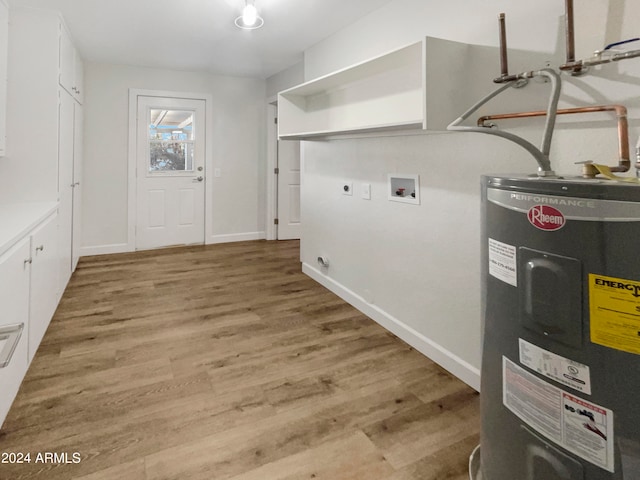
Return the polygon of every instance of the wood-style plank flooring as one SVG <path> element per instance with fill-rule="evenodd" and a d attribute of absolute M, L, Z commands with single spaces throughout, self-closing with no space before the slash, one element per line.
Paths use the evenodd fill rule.
<path fill-rule="evenodd" d="M 378 325 L 300 272 L 298 241 L 272 242 L 259 241 L 82 258 L 0 433 L 0 452 L 31 453 L 31 464 L 0 464 L 0 479 L 161 480 L 304 480 L 467 480 L 467 458 L 479 439 L 479 395 Z M 58 453 L 57 463 L 35 463 L 38 454 Z M 73 463 L 75 451 L 80 454 L 80 463 Z"/>

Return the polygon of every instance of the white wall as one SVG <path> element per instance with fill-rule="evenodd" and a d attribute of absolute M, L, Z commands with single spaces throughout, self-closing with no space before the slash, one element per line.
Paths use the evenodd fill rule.
<path fill-rule="evenodd" d="M 56 201 L 58 197 L 58 48 L 56 40 L 58 36 L 58 14 L 52 11 L 13 8 L 10 12 L 7 99 L 7 156 L 0 159 L 0 204 L 40 201 Z"/>
<path fill-rule="evenodd" d="M 301 254 L 305 271 L 473 386 L 479 389 L 480 345 L 480 175 L 484 173 L 535 172 L 534 160 L 519 147 L 497 138 L 477 134 L 449 133 L 349 139 L 304 143 L 302 202 L 303 228 Z M 477 44 L 497 45 L 497 13 L 507 12 L 509 43 L 513 49 L 510 61 L 513 70 L 544 68 L 547 59 L 555 66 L 564 59 L 564 39 L 561 35 L 564 2 L 556 0 L 533 2 L 454 0 L 434 3 L 421 0 L 396 0 L 305 52 L 305 76 L 308 80 L 430 35 Z M 591 77 L 564 78 L 562 106 L 619 102 L 629 106 L 632 142 L 640 133 L 640 58 L 596 69 Z M 557 171 L 579 173 L 573 162 L 589 159 L 611 164 L 617 160 L 616 122 L 610 115 L 564 119 L 555 134 L 551 158 Z M 640 6 L 619 0 L 576 3 L 577 54 L 579 58 L 611 41 L 635 36 L 634 18 L 640 18 Z M 420 173 L 422 204 L 418 206 L 389 202 L 386 197 L 387 173 Z M 538 143 L 543 123 L 542 119 L 506 124 L 501 126 Z M 494 74 L 469 79 L 477 89 L 487 92 L 494 88 L 490 78 L 499 74 L 497 56 Z M 493 113 L 518 110 L 518 92 L 512 91 L 509 102 L 492 105 Z M 547 106 L 545 85 L 534 85 L 528 89 L 539 96 L 539 109 Z M 354 181 L 354 196 L 342 195 L 339 188 L 343 180 Z M 316 263 L 317 255 L 328 255 L 332 265 L 323 273 Z M 362 183 L 372 183 L 372 200 L 364 200 L 359 196 Z M 463 112 L 450 112 L 452 120 Z M 536 65 L 526 65 L 534 57 Z M 522 50 L 538 53 L 524 55 Z"/>
<path fill-rule="evenodd" d="M 304 63 L 303 61 L 266 79 L 266 95 L 268 99 L 276 95 L 281 91 L 304 82 Z"/>
<path fill-rule="evenodd" d="M 497 45 L 498 33 L 497 13 L 504 12 L 507 17 L 507 34 L 510 48 L 547 52 L 564 51 L 564 2 L 560 0 L 541 0 L 534 2 L 499 0 L 488 0 L 481 2 L 466 0 L 450 0 L 446 2 L 432 2 L 417 0 L 395 0 L 307 50 L 305 54 L 305 78 L 309 80 L 351 64 L 416 41 L 425 35 L 483 45 Z M 633 18 L 639 7 L 630 0 L 593 0 L 588 2 L 576 2 L 575 11 L 576 37 L 576 52 L 579 57 L 590 55 L 594 50 L 619 39 L 634 37 L 638 27 L 628 20 L 622 24 L 622 17 Z"/>
<path fill-rule="evenodd" d="M 207 243 L 258 238 L 264 237 L 264 205 L 265 139 L 265 80 L 231 77 L 201 73 L 101 64 L 86 62 L 85 67 L 85 117 L 83 220 L 83 254 L 123 250 L 131 239 L 127 239 L 128 139 L 128 88 L 212 94 L 213 98 L 213 165 L 221 170 L 222 176 L 213 181 L 213 205 L 206 205 L 213 222 L 213 237 L 206 239 Z"/>

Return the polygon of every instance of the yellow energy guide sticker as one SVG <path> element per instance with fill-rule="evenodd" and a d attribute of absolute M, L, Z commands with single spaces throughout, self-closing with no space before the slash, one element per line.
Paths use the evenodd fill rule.
<path fill-rule="evenodd" d="M 590 329 L 590 336 L 593 343 L 635 354 L 640 354 L 640 281 L 629 280 L 593 274 L 589 274 Z"/>

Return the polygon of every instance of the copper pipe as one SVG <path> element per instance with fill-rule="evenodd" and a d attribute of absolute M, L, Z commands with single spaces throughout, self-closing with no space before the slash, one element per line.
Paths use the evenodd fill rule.
<path fill-rule="evenodd" d="M 588 59 L 580 60 L 575 60 L 575 40 L 573 0 L 565 0 L 566 4 L 565 22 L 566 38 L 566 62 L 558 68 L 563 71 L 571 71 L 572 75 L 580 75 L 586 71 L 588 67 L 633 58 L 640 57 L 640 50 L 635 50 L 623 52 L 612 55 L 602 55 L 603 51 L 595 52 L 593 57 Z"/>
<path fill-rule="evenodd" d="M 609 111 L 615 111 L 617 116 L 618 124 L 619 158 L 618 165 L 611 167 L 611 172 L 624 172 L 628 171 L 631 165 L 630 156 L 627 114 L 627 109 L 621 105 L 603 105 L 601 106 L 579 107 L 575 108 L 561 109 L 557 110 L 557 115 L 584 113 L 591 113 Z M 546 116 L 547 111 L 533 111 L 527 112 L 500 114 L 483 116 L 478 119 L 477 124 L 480 127 L 488 127 L 485 122 L 493 120 L 524 118 Z M 585 176 L 595 176 L 597 172 L 585 165 Z"/>
<path fill-rule="evenodd" d="M 566 63 L 560 66 L 560 70 L 570 70 L 575 75 L 582 73 L 584 69 L 583 62 L 575 60 L 575 40 L 574 17 L 574 7 L 573 0 L 565 0 L 565 24 L 566 46 Z"/>
<path fill-rule="evenodd" d="M 521 74 L 510 75 L 508 67 L 508 54 L 507 47 L 506 26 L 505 13 L 500 13 L 498 17 L 499 23 L 500 60 L 501 72 L 500 77 L 494 78 L 493 82 L 498 84 L 517 81 L 523 78 Z"/>
<path fill-rule="evenodd" d="M 566 0 L 565 24 L 566 32 L 566 63 L 569 64 L 575 62 L 575 42 L 574 21 L 573 0 Z"/>
<path fill-rule="evenodd" d="M 509 75 L 508 68 L 507 40 L 506 35 L 506 29 L 505 14 L 500 12 L 499 17 L 500 45 L 500 52 L 501 74 L 502 77 L 505 77 Z"/>

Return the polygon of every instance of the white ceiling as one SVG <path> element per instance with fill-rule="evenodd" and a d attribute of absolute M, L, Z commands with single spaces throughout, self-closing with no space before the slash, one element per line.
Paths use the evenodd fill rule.
<path fill-rule="evenodd" d="M 244 5 L 244 0 L 9 0 L 10 6 L 31 6 L 58 10 L 62 13 L 83 58 L 90 61 L 210 72 L 223 74 L 266 78 L 301 61 L 304 50 L 392 0 L 255 0 L 255 4 L 265 23 L 261 29 L 250 31 L 239 30 L 233 23 Z"/>

